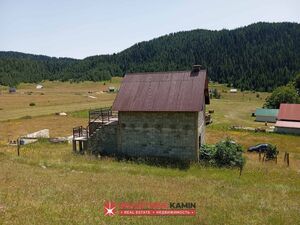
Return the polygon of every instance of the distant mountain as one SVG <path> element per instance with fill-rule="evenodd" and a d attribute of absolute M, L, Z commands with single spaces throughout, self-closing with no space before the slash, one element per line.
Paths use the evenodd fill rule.
<path fill-rule="evenodd" d="M 138 43 L 127 49 L 117 54 L 93 56 L 81 60 L 66 58 L 58 58 L 14 52 L 0 52 L 0 84 L 12 85 L 21 82 L 38 82 L 45 79 L 54 80 L 91 80 L 95 81 L 108 79 L 112 76 L 121 76 L 125 73 L 132 72 L 145 72 L 179 70 L 189 70 L 193 64 L 203 64 L 208 70 L 208 74 L 211 80 L 229 84 L 244 89 L 254 89 L 264 91 L 268 91 L 291 80 L 297 72 L 300 72 L 300 24 L 294 23 L 256 23 L 248 26 L 232 30 L 211 31 L 207 30 L 196 30 L 173 33 L 145 42 Z"/>

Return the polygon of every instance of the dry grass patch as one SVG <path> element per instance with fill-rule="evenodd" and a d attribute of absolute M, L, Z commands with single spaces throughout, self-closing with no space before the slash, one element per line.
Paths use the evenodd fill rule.
<path fill-rule="evenodd" d="M 103 107 L 111 105 L 116 95 L 115 93 L 103 93 L 103 91 L 107 90 L 109 86 L 119 87 L 120 85 L 121 78 L 113 78 L 112 82 L 111 84 L 108 80 L 104 86 L 103 82 L 84 82 L 80 83 L 58 82 L 56 81 L 43 83 L 44 87 L 43 89 L 36 89 L 34 84 L 21 84 L 17 90 L 17 93 L 11 94 L 4 92 L 0 96 L 0 103 L 2 110 L 0 110 L 0 121 L 20 118 L 26 116 L 33 116 L 48 115 L 53 113 L 62 111 L 67 112 L 76 111 L 86 109 Z M 29 103 L 35 103 L 34 107 L 30 106 Z M 91 98 L 87 96 L 92 96 L 97 98 Z"/>

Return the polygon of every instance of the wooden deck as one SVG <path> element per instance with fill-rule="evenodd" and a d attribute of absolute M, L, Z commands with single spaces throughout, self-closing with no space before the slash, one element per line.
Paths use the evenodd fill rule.
<path fill-rule="evenodd" d="M 83 127 L 81 126 L 73 128 L 73 150 L 74 152 L 83 154 L 87 149 L 87 142 L 90 136 L 96 132 L 97 130 L 103 126 L 108 125 L 114 122 L 118 121 L 118 115 L 116 112 L 112 112 L 110 108 L 103 108 L 99 109 L 91 110 L 89 112 L 89 121 L 87 127 Z"/>

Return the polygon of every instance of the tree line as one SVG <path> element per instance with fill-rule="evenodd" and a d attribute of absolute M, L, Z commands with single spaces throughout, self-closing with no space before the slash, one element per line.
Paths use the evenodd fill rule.
<path fill-rule="evenodd" d="M 107 80 L 114 76 L 122 76 L 126 73 L 137 72 L 147 72 L 181 70 L 190 70 L 193 64 L 200 64 L 207 68 L 210 80 L 228 84 L 243 89 L 249 89 L 261 91 L 270 91 L 279 86 L 285 85 L 294 78 L 296 73 L 300 71 L 300 24 L 294 23 L 256 23 L 248 26 L 232 30 L 213 31 L 200 29 L 196 30 L 173 33 L 148 41 L 139 43 L 117 54 L 93 56 L 81 60 L 66 58 L 57 58 L 13 52 L 0 52 L 0 85 L 15 85 L 21 82 L 38 82 L 42 80 L 82 81 L 87 80 L 96 81 Z"/>

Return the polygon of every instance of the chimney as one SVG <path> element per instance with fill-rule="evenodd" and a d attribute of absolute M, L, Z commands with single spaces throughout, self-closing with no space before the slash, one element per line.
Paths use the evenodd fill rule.
<path fill-rule="evenodd" d="M 202 69 L 202 65 L 193 65 L 192 72 L 198 72 Z"/>

